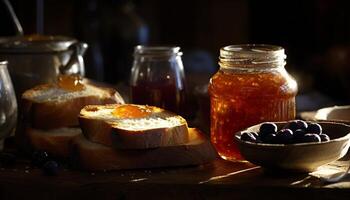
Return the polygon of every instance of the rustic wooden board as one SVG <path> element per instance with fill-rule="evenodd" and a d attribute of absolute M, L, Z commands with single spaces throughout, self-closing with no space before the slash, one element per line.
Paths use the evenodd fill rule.
<path fill-rule="evenodd" d="M 77 137 L 74 138 L 71 143 L 72 150 L 71 155 L 76 163 L 83 169 L 94 171 L 109 170 L 132 169 L 147 168 L 166 167 L 185 166 L 203 164 L 207 163 L 215 159 L 217 155 L 215 149 L 201 131 L 195 128 L 189 128 L 188 133 L 189 141 L 183 144 L 177 145 L 160 147 L 156 148 L 136 150 L 124 150 L 116 149 L 99 144 L 91 142 L 83 136 Z"/>

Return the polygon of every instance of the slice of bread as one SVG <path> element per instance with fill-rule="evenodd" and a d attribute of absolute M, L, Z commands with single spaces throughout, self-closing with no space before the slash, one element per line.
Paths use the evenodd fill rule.
<path fill-rule="evenodd" d="M 61 128 L 49 130 L 45 130 L 35 129 L 27 127 L 25 131 L 25 135 L 28 139 L 29 145 L 31 147 L 30 151 L 35 150 L 41 150 L 49 152 L 52 155 L 57 157 L 68 158 L 70 154 L 70 146 L 71 140 L 78 136 L 82 135 L 80 128 Z"/>
<path fill-rule="evenodd" d="M 88 84 L 84 84 L 85 87 L 81 90 L 75 91 L 64 89 L 54 84 L 47 84 L 43 85 L 40 85 L 24 92 L 22 96 L 22 99 L 20 120 L 25 121 L 30 124 L 33 128 L 44 129 L 50 129 L 63 127 L 78 126 L 79 124 L 77 116 L 82 108 L 87 105 L 105 104 L 112 103 L 124 103 L 124 101 L 120 95 L 115 90 L 108 88 L 102 88 Z"/>
<path fill-rule="evenodd" d="M 189 141 L 187 121 L 180 116 L 160 108 L 152 106 L 129 104 L 120 105 L 114 104 L 109 105 L 92 105 L 84 107 L 81 111 L 79 117 L 80 126 L 84 135 L 88 140 L 108 146 L 112 146 L 119 149 L 145 149 L 178 145 L 186 143 Z"/>
<path fill-rule="evenodd" d="M 198 129 L 193 128 L 189 128 L 189 141 L 185 144 L 174 146 L 170 146 L 144 150 L 122 150 L 91 142 L 83 136 L 77 137 L 72 140 L 72 158 L 81 169 L 93 171 L 126 169 L 147 168 L 168 167 L 194 165 L 204 164 L 215 159 L 217 155 L 211 144 Z"/>

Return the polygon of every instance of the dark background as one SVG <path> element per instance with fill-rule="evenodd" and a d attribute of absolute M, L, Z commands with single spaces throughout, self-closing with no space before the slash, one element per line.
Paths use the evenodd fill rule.
<path fill-rule="evenodd" d="M 184 53 L 183 57 L 186 73 L 193 77 L 197 74 L 207 74 L 207 78 L 218 69 L 217 60 L 219 48 L 230 44 L 249 43 L 265 43 L 283 46 L 286 50 L 287 56 L 287 70 L 297 79 L 299 86 L 299 99 L 306 110 L 333 104 L 349 104 L 350 98 L 350 22 L 349 1 L 331 0 L 294 0 L 272 1 L 250 0 L 179 0 L 175 1 L 155 0 L 106 0 L 102 1 L 94 0 L 44 0 L 44 34 L 63 35 L 71 36 L 88 43 L 90 47 L 85 57 L 87 76 L 94 79 L 114 84 L 126 82 L 131 65 L 133 47 L 138 44 L 165 45 L 180 45 Z M 26 34 L 36 33 L 36 0 L 12 0 L 11 1 Z M 0 34 L 4 36 L 14 34 L 14 29 L 4 9 L 0 13 Z"/>

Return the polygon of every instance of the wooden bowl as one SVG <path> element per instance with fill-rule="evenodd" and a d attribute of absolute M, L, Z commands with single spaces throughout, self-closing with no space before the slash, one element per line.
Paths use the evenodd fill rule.
<path fill-rule="evenodd" d="M 279 169 L 296 171 L 301 172 L 310 172 L 315 170 L 320 166 L 336 160 L 344 156 L 347 152 L 350 145 L 350 127 L 344 124 L 332 122 L 319 122 L 323 129 L 323 133 L 326 133 L 331 139 L 330 141 L 318 143 L 278 144 L 254 143 L 240 140 L 240 137 L 243 132 L 250 131 L 258 132 L 261 124 L 255 125 L 235 134 L 235 138 L 242 156 L 251 163 L 270 169 Z M 288 122 L 275 122 L 279 130 Z"/>

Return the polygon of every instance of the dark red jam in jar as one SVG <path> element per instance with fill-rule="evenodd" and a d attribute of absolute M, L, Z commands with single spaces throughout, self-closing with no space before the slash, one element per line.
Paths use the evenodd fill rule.
<path fill-rule="evenodd" d="M 287 72 L 284 67 L 286 56 L 282 47 L 269 45 L 257 45 L 250 44 L 246 45 L 233 45 L 224 47 L 220 49 L 220 59 L 219 63 L 220 67 L 219 71 L 211 78 L 209 85 L 209 91 L 211 107 L 211 140 L 219 154 L 223 159 L 230 160 L 243 160 L 234 141 L 234 133 L 255 124 L 266 121 L 277 121 L 290 120 L 295 118 L 296 111 L 295 104 L 295 98 L 297 91 L 297 83 Z"/>
<path fill-rule="evenodd" d="M 131 86 L 131 102 L 137 104 L 143 104 L 160 107 L 183 115 L 185 103 L 185 78 L 182 60 L 181 57 L 182 53 L 179 47 L 151 46 L 135 46 L 134 59 L 134 63 L 132 69 L 130 82 Z"/>

